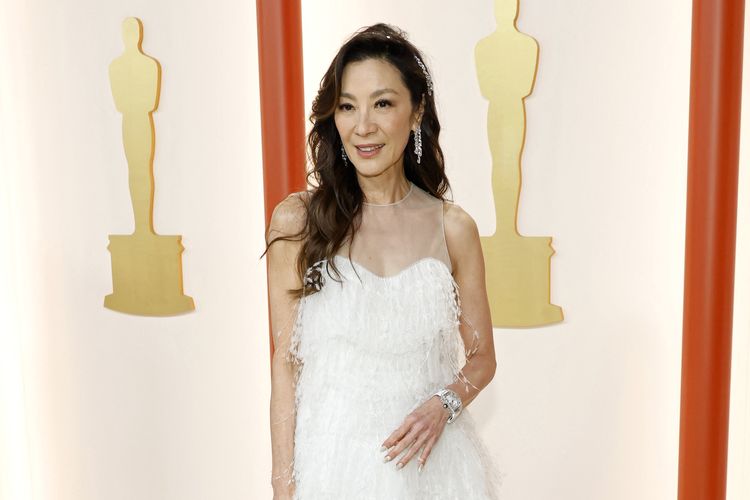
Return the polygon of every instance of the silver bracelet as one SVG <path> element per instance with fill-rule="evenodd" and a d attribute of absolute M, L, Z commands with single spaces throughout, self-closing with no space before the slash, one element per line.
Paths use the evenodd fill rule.
<path fill-rule="evenodd" d="M 458 416 L 461 412 L 462 408 L 462 402 L 460 397 L 452 390 L 445 388 L 433 393 L 433 396 L 439 396 L 444 408 L 448 409 L 451 414 L 448 419 L 447 423 L 452 423 Z"/>

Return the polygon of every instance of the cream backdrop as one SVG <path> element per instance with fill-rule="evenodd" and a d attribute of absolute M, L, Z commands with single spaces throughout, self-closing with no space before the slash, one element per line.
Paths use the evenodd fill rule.
<path fill-rule="evenodd" d="M 121 1 L 118 5 L 88 0 L 0 2 L 0 229 L 3 235 L 0 293 L 0 493 L 2 499 L 67 500 L 270 498 L 270 443 L 267 430 L 270 389 L 265 264 L 256 260 L 263 248 L 262 183 L 254 2 Z M 517 26 L 540 42 L 540 61 L 534 93 L 527 99 L 527 130 L 519 224 L 522 234 L 553 236 L 552 300 L 566 310 L 563 324 L 528 330 L 495 330 L 499 367 L 495 380 L 471 407 L 506 476 L 504 498 L 522 500 L 662 500 L 676 496 L 690 27 L 690 5 L 684 2 L 544 1 L 524 1 Z M 472 58 L 474 43 L 493 30 L 492 1 L 340 2 L 303 0 L 306 102 L 308 109 L 322 73 L 342 40 L 357 27 L 383 20 L 405 27 L 433 70 L 449 171 L 456 201 L 476 218 L 482 235 L 492 234 L 489 157 L 484 131 L 486 104 L 479 95 Z M 102 299 L 112 290 L 107 235 L 133 230 L 120 126 L 109 88 L 107 65 L 121 52 L 120 21 L 134 15 L 144 20 L 144 51 L 159 60 L 163 70 L 160 106 L 156 113 L 155 226 L 158 232 L 183 235 L 184 288 L 196 301 L 196 312 L 171 318 L 131 317 L 102 308 Z M 750 350 L 750 179 L 741 172 L 728 499 L 749 498 L 750 442 L 749 354 Z"/>
<path fill-rule="evenodd" d="M 2 212 L 11 236 L 4 239 L 15 256 L 17 312 L 13 327 L 22 343 L 29 482 L 17 477 L 0 487 L 33 490 L 33 497 L 9 494 L 2 500 L 177 500 L 270 498 L 270 439 L 268 435 L 269 362 L 265 262 L 258 259 L 263 250 L 264 229 L 255 6 L 254 1 L 162 1 L 36 0 L 22 2 L 1 0 L 2 88 L 3 185 L 9 180 L 10 212 Z M 121 21 L 135 15 L 144 21 L 144 51 L 162 63 L 161 103 L 154 117 L 156 133 L 154 225 L 158 233 L 183 235 L 184 292 L 195 298 L 196 312 L 168 318 L 130 316 L 103 308 L 103 299 L 112 289 L 107 235 L 132 232 L 133 220 L 121 134 L 122 117 L 115 108 L 109 85 L 108 64 L 122 53 Z"/>

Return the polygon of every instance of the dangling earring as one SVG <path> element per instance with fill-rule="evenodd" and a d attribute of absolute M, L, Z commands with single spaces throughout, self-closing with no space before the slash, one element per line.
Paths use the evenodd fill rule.
<path fill-rule="evenodd" d="M 422 149 L 422 144 L 421 127 L 420 125 L 414 133 L 414 141 L 415 147 L 414 151 L 417 156 L 417 164 L 421 163 Z"/>
<path fill-rule="evenodd" d="M 344 162 L 345 166 L 348 166 L 347 156 L 345 150 L 345 149 L 342 142 L 341 149 L 341 156 Z"/>

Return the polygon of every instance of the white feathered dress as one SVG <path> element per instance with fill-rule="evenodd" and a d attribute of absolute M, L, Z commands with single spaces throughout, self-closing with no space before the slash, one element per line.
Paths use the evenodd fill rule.
<path fill-rule="evenodd" d="M 296 417 L 293 471 L 297 500 L 387 499 L 392 500 L 477 500 L 497 498 L 501 477 L 493 458 L 478 435 L 469 408 L 465 408 L 455 422 L 447 424 L 420 473 L 415 455 L 403 469 L 396 469 L 397 457 L 384 464 L 381 443 L 402 423 L 404 418 L 436 391 L 456 381 L 465 358 L 465 347 L 459 332 L 461 306 L 457 286 L 453 278 L 444 232 L 443 202 L 412 183 L 406 197 L 389 205 L 364 204 L 360 226 L 353 240 L 340 250 L 335 258 L 341 277 L 328 270 L 324 259 L 307 270 L 324 274 L 323 284 L 319 291 L 300 298 L 291 339 L 290 354 L 296 358 L 300 367 L 296 384 Z"/>

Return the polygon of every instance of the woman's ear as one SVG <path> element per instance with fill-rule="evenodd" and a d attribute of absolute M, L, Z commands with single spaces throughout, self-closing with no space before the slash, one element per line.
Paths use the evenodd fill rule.
<path fill-rule="evenodd" d="M 419 105 L 415 113 L 416 117 L 415 118 L 415 127 L 413 128 L 418 128 L 421 124 L 422 119 L 423 117 L 425 106 L 425 97 L 422 93 L 422 97 Z"/>

